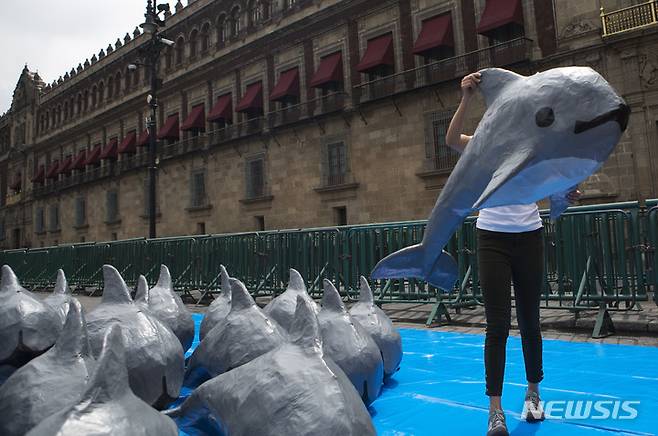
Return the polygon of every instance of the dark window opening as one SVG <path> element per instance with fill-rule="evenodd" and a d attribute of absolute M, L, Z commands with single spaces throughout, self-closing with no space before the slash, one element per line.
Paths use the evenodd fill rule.
<path fill-rule="evenodd" d="M 327 161 L 328 165 L 327 172 L 327 179 L 326 184 L 329 186 L 340 185 L 346 183 L 347 167 L 347 152 L 345 142 L 338 142 L 327 145 Z"/>
<path fill-rule="evenodd" d="M 335 207 L 333 208 L 334 212 L 334 219 L 335 225 L 339 226 L 343 226 L 347 225 L 347 210 L 345 206 L 341 206 L 343 207 Z"/>
<path fill-rule="evenodd" d="M 265 193 L 264 161 L 261 157 L 247 162 L 247 198 L 254 198 L 263 197 Z"/>
<path fill-rule="evenodd" d="M 264 216 L 255 216 L 256 228 L 257 231 L 264 231 L 265 229 L 265 220 Z"/>
<path fill-rule="evenodd" d="M 509 24 L 505 25 L 487 32 L 490 47 L 491 46 L 510 41 L 524 36 L 524 27 L 518 24 L 514 23 Z"/>
<path fill-rule="evenodd" d="M 196 234 L 201 235 L 205 235 L 206 233 L 206 229 L 205 222 L 198 222 L 196 228 Z"/>

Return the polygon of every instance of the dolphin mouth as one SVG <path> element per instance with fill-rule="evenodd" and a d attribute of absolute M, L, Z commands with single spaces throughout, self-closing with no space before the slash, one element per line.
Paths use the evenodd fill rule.
<path fill-rule="evenodd" d="M 597 117 L 589 121 L 577 121 L 575 124 L 574 134 L 579 134 L 599 126 L 607 122 L 614 121 L 618 123 L 622 132 L 626 130 L 630 114 L 630 107 L 625 104 L 620 104 L 618 108 Z"/>

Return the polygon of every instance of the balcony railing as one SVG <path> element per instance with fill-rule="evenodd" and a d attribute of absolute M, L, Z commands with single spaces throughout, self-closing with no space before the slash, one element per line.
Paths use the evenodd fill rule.
<path fill-rule="evenodd" d="M 355 86 L 353 95 L 355 104 L 386 97 L 413 89 L 448 81 L 487 67 L 502 66 L 509 66 L 529 59 L 532 40 L 522 37 L 459 56 L 434 62 L 412 69 L 374 80 Z"/>
<path fill-rule="evenodd" d="M 208 136 L 204 133 L 199 134 L 199 135 L 191 137 L 187 139 L 170 144 L 160 146 L 159 152 L 162 159 L 167 159 L 183 155 L 184 154 L 198 150 L 204 149 L 208 143 Z"/>
<path fill-rule="evenodd" d="M 601 7 L 601 15 L 603 36 L 610 36 L 632 30 L 640 29 L 658 23 L 657 19 L 658 13 L 658 1 L 654 0 L 648 2 L 607 13 Z"/>

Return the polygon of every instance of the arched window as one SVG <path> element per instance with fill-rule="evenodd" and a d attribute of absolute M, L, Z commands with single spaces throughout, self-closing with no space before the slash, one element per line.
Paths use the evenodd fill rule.
<path fill-rule="evenodd" d="M 261 0 L 257 3 L 259 3 L 259 7 L 262 21 L 265 21 L 269 19 L 271 14 L 271 2 L 268 0 Z"/>
<path fill-rule="evenodd" d="M 198 32 L 195 28 L 190 35 L 189 46 L 189 55 L 190 59 L 192 59 L 196 58 L 197 52 Z"/>
<path fill-rule="evenodd" d="M 98 90 L 96 86 L 94 85 L 92 89 L 91 98 L 91 107 L 92 109 L 96 107 L 97 103 L 97 98 Z"/>
<path fill-rule="evenodd" d="M 108 79 L 107 95 L 107 99 L 110 100 L 113 98 L 114 86 L 114 80 L 112 76 L 111 75 Z"/>
<path fill-rule="evenodd" d="M 84 91 L 83 104 L 83 110 L 86 112 L 88 110 L 89 106 L 89 91 L 87 90 Z"/>
<path fill-rule="evenodd" d="M 83 107 L 82 98 L 82 94 L 78 94 L 77 101 L 77 106 L 76 115 L 78 115 L 79 116 L 82 112 Z"/>
<path fill-rule="evenodd" d="M 238 36 L 240 32 L 240 8 L 236 5 L 231 12 L 230 29 L 230 35 L 232 38 Z"/>
<path fill-rule="evenodd" d="M 169 70 L 170 69 L 172 68 L 173 62 L 172 63 L 173 55 L 173 51 L 171 47 L 167 47 L 166 49 L 165 47 L 165 69 Z"/>
<path fill-rule="evenodd" d="M 181 65 L 183 61 L 184 50 L 184 46 L 185 42 L 183 37 L 181 35 L 177 40 L 175 44 L 176 56 L 176 65 Z"/>
<path fill-rule="evenodd" d="M 48 129 L 50 126 L 50 115 L 49 111 L 46 111 L 45 118 L 45 129 Z"/>
<path fill-rule="evenodd" d="M 250 27 L 258 25 L 262 20 L 260 4 L 257 0 L 251 0 L 248 7 L 249 13 L 249 23 Z"/>
<path fill-rule="evenodd" d="M 99 84 L 98 89 L 98 103 L 101 104 L 102 104 L 105 98 L 105 87 L 104 82 L 101 81 Z"/>
<path fill-rule="evenodd" d="M 202 26 L 201 33 L 201 53 L 205 52 L 208 48 L 209 42 L 209 25 L 210 24 L 206 23 Z"/>
<path fill-rule="evenodd" d="M 223 45 L 226 42 L 228 34 L 227 30 L 228 22 L 225 15 L 221 15 L 218 20 L 217 23 L 217 41 L 219 45 Z"/>
<path fill-rule="evenodd" d="M 74 110 L 75 106 L 75 101 L 74 97 L 72 97 L 70 98 L 69 109 L 69 116 L 71 119 L 73 118 L 75 114 Z"/>
<path fill-rule="evenodd" d="M 122 79 L 121 72 L 117 72 L 115 76 L 114 85 L 115 90 L 114 91 L 114 95 L 115 97 L 119 97 L 121 92 L 121 87 Z"/>
<path fill-rule="evenodd" d="M 297 3 L 296 0 L 284 0 L 284 9 L 289 9 L 291 8 Z"/>
<path fill-rule="evenodd" d="M 64 111 L 63 120 L 66 122 L 69 116 L 69 107 L 68 102 L 65 102 L 64 105 Z"/>
<path fill-rule="evenodd" d="M 62 109 L 61 105 L 58 105 L 57 108 L 57 117 L 56 121 L 57 125 L 60 125 L 62 120 Z"/>
<path fill-rule="evenodd" d="M 131 72 L 132 82 L 132 86 L 133 88 L 137 88 L 139 85 L 139 78 L 141 69 L 137 68 L 139 69 L 134 70 Z"/>

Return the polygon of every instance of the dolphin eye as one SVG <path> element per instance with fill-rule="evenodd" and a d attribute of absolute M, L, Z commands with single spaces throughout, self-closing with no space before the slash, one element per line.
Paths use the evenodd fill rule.
<path fill-rule="evenodd" d="M 549 127 L 554 123 L 555 119 L 555 115 L 553 109 L 549 107 L 544 107 L 539 110 L 536 114 L 536 124 L 540 127 Z"/>

